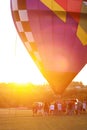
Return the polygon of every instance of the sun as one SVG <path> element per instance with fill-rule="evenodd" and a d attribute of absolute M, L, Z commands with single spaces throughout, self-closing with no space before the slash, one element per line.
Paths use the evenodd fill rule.
<path fill-rule="evenodd" d="M 27 51 L 25 47 L 21 41 L 18 35 L 17 40 L 16 50 L 15 55 L 16 53 L 15 58 L 15 65 L 14 76 L 15 82 L 22 83 L 30 82 L 34 84 L 42 84 L 47 83 L 46 79 L 45 79 L 37 67 Z"/>
<path fill-rule="evenodd" d="M 19 37 L 15 28 L 12 18 L 10 7 L 10 0 L 3 0 L 1 4 L 2 4 L 1 8 L 0 9 L 0 42 L 0 82 L 4 82 L 9 83 L 9 82 L 22 83 L 28 83 L 30 82 L 34 84 L 43 84 L 47 82 L 45 78 L 44 78 L 39 70 L 34 63 L 24 46 L 23 43 Z"/>
<path fill-rule="evenodd" d="M 12 59 L 13 60 L 7 62 L 3 62 L 1 66 L 0 64 L 0 74 L 1 72 L 0 77 L 0 82 L 4 82 L 9 83 L 9 82 L 20 83 L 24 84 L 27 83 L 32 83 L 37 85 L 38 84 L 43 84 L 47 82 L 46 80 L 42 75 L 38 69 L 33 62 L 31 58 L 30 60 L 30 57 L 27 57 L 23 52 L 23 55 L 25 55 L 25 59 L 21 59 L 17 57 L 18 58 Z"/>
<path fill-rule="evenodd" d="M 33 61 L 29 55 L 27 51 L 23 45 L 23 43 L 20 43 L 20 39 L 19 38 L 16 48 L 17 46 L 16 50 L 15 55 L 10 57 L 11 58 L 7 61 L 4 60 L 4 62 L 2 62 L 2 67 L 0 67 L 0 71 L 1 75 L 0 73 L 1 77 L 0 78 L 1 82 L 6 82 L 10 83 L 9 82 L 21 83 L 25 84 L 23 83 L 28 83 L 30 82 L 34 84 L 42 84 L 47 83 L 46 79 L 43 76 Z"/>

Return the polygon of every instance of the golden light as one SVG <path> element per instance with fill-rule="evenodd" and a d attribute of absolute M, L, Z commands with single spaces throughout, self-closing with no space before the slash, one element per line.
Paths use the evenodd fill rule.
<path fill-rule="evenodd" d="M 10 82 L 23 83 L 32 82 L 34 84 L 45 84 L 43 83 L 47 82 L 38 69 L 32 60 L 25 48 L 23 44 L 18 35 L 13 22 L 11 14 L 10 5 L 10 0 L 3 0 L 2 3 L 2 5 L 0 9 L 0 42 L 0 82 Z"/>

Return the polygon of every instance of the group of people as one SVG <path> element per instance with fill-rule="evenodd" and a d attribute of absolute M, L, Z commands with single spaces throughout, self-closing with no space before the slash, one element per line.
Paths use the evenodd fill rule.
<path fill-rule="evenodd" d="M 50 103 L 50 104 L 46 102 L 45 103 L 41 102 L 35 102 L 33 105 L 33 109 L 32 107 L 33 112 L 33 116 L 36 115 L 46 115 L 44 116 L 49 115 L 63 115 L 61 114 L 70 115 L 78 114 L 76 115 L 83 113 L 81 112 L 86 112 L 87 106 L 87 102 L 85 101 L 82 102 L 76 99 L 77 100 L 69 100 L 57 101 L 53 103 Z"/>

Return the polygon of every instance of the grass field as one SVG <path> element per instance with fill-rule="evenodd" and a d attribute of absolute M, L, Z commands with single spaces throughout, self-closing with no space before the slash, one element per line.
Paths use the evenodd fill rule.
<path fill-rule="evenodd" d="M 44 117 L 37 116 L 33 117 L 32 114 L 33 113 L 29 110 L 25 110 L 11 109 L 0 109 L 0 130 L 87 130 L 87 114 L 78 115 L 68 116 L 64 115 L 58 116 L 42 116 Z"/>

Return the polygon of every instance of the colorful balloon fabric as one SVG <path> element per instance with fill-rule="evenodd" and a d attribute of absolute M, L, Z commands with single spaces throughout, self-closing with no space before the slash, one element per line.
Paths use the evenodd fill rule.
<path fill-rule="evenodd" d="M 87 62 L 87 0 L 11 0 L 11 7 L 12 15 L 14 23 L 19 35 L 23 42 L 23 43 L 34 61 L 42 73 L 48 81 L 56 94 L 62 94 L 65 89 L 76 75 L 77 75 Z"/>

